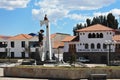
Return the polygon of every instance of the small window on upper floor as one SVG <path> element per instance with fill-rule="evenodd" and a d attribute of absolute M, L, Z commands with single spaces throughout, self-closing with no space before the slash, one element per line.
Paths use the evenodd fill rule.
<path fill-rule="evenodd" d="M 0 48 L 4 48 L 7 47 L 8 43 L 7 45 L 7 42 L 0 42 Z"/>
<path fill-rule="evenodd" d="M 81 35 L 82 35 L 82 33 L 78 33 Z"/>
<path fill-rule="evenodd" d="M 82 45 L 81 42 L 80 45 Z"/>
<path fill-rule="evenodd" d="M 92 35 L 92 38 L 96 38 L 96 36 L 94 32 Z"/>
<path fill-rule="evenodd" d="M 107 31 L 107 36 L 109 34 Z"/>
<path fill-rule="evenodd" d="M 112 34 L 110 31 L 110 36 Z"/>
<path fill-rule="evenodd" d="M 92 34 L 90 32 L 88 35 L 88 38 L 92 38 Z"/>
<path fill-rule="evenodd" d="M 22 41 L 21 43 L 21 47 L 25 47 L 25 41 Z"/>
<path fill-rule="evenodd" d="M 14 48 L 14 41 L 11 41 L 11 47 Z"/>
<path fill-rule="evenodd" d="M 99 37 L 100 39 L 100 34 L 99 33 L 96 34 L 98 39 Z"/>
<path fill-rule="evenodd" d="M 100 33 L 100 38 L 103 38 L 103 33 Z"/>
<path fill-rule="evenodd" d="M 89 33 L 88 36 L 88 38 L 103 38 L 103 33 Z"/>

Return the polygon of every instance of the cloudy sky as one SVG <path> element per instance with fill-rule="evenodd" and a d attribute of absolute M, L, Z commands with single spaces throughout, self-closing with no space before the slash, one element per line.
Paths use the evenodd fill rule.
<path fill-rule="evenodd" d="M 55 33 L 59 32 L 64 33 L 73 34 L 72 31 L 73 27 L 78 23 L 84 23 L 87 18 L 93 19 L 92 18 L 92 17 L 102 15 L 106 15 L 111 12 L 115 16 L 118 21 L 120 20 L 120 8 L 119 3 L 120 5 L 120 0 L 0 0 L 0 35 L 10 35 L 12 36 L 23 33 L 25 34 L 32 33 L 30 32 L 36 33 L 41 29 L 45 29 L 45 26 L 41 27 L 40 26 L 39 22 L 41 21 L 39 20 L 43 20 L 44 15 L 47 14 L 51 24 L 51 33 Z"/>

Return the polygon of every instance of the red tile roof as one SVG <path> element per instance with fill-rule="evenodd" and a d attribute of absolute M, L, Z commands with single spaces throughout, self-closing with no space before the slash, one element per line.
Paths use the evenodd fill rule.
<path fill-rule="evenodd" d="M 8 39 L 11 40 L 16 40 L 29 39 L 33 37 L 27 34 L 20 34 L 15 36 L 14 36 Z"/>
<path fill-rule="evenodd" d="M 114 29 L 108 27 L 100 24 L 96 24 L 82 29 L 77 30 L 77 32 L 82 32 L 95 31 L 114 31 Z"/>
<path fill-rule="evenodd" d="M 112 39 L 118 42 L 120 42 L 120 35 L 115 35 L 115 37 L 114 35 Z"/>
<path fill-rule="evenodd" d="M 53 48 L 56 48 L 54 49 L 64 47 L 64 42 L 56 41 L 55 40 L 53 44 Z"/>
<path fill-rule="evenodd" d="M 10 36 L 4 36 L 0 35 L 0 39 L 8 39 L 12 37 Z"/>
<path fill-rule="evenodd" d="M 54 39 L 53 42 L 54 40 L 53 45 L 54 50 L 55 49 L 59 48 L 63 48 L 64 46 L 64 42 L 61 41 L 62 37 L 61 39 L 58 39 L 54 38 L 58 36 L 57 35 L 60 37 L 59 35 L 64 35 L 69 36 L 71 34 L 59 33 L 55 33 L 50 35 L 51 39 Z"/>
<path fill-rule="evenodd" d="M 76 36 L 68 36 L 66 37 L 61 41 L 65 42 L 69 42 L 73 40 Z"/>
<path fill-rule="evenodd" d="M 51 39 L 55 37 L 56 35 L 57 34 L 52 34 L 50 35 Z"/>

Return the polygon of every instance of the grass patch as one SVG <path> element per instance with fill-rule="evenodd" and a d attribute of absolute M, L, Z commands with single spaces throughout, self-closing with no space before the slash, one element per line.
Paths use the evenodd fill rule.
<path fill-rule="evenodd" d="M 26 65 L 18 65 L 20 66 L 16 66 L 14 67 L 21 68 L 37 68 L 50 69 L 74 69 L 72 70 L 77 69 L 90 69 L 88 68 L 80 67 L 76 67 L 64 66 L 56 66 L 52 67 L 44 66 L 40 66 L 28 65 L 30 66 Z"/>

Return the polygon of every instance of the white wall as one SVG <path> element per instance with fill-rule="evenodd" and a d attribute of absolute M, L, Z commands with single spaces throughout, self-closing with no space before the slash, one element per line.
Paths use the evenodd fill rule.
<path fill-rule="evenodd" d="M 115 32 L 111 31 L 101 31 L 99 32 L 80 32 L 79 35 L 79 41 L 75 43 L 76 45 L 76 51 L 79 52 L 106 52 L 110 49 L 109 48 L 107 45 L 107 49 L 103 49 L 103 44 L 106 44 L 106 40 L 111 40 L 112 41 L 112 38 L 115 34 Z M 103 38 L 88 38 L 88 34 L 90 33 L 96 33 L 94 34 L 99 33 L 103 33 Z M 64 52 L 68 52 L 69 47 L 69 43 L 70 44 L 73 42 L 65 42 L 64 51 Z M 111 50 L 112 48 L 111 52 L 115 52 L 115 46 L 113 45 L 111 45 Z M 101 44 L 101 48 L 99 49 L 97 49 L 97 44 L 100 43 Z M 92 42 L 95 46 L 95 48 L 93 49 L 91 49 L 91 44 Z M 89 46 L 88 50 L 87 48 L 86 50 L 85 47 L 86 42 Z M 112 43 L 110 44 L 114 44 L 114 42 L 110 42 Z"/>
<path fill-rule="evenodd" d="M 29 45 L 29 41 L 38 41 L 38 37 L 34 37 L 30 39 L 19 40 L 11 40 L 7 39 L 9 40 L 5 40 L 1 39 L 3 40 L 0 39 L 1 43 L 2 41 L 6 41 L 8 46 L 6 47 L 7 49 L 10 48 L 10 54 L 8 54 L 6 55 L 11 57 L 11 52 L 14 52 L 14 57 L 22 57 L 22 52 L 26 51 L 24 50 L 26 49 L 21 47 L 21 42 L 24 41 L 25 41 L 25 44 L 28 45 Z M 0 52 L 5 52 L 5 48 L 0 48 Z M 13 41 L 14 43 L 14 47 L 11 47 L 11 42 Z M 35 52 L 35 48 L 31 48 L 32 51 Z M 25 53 L 25 57 L 28 57 L 28 53 Z"/>

